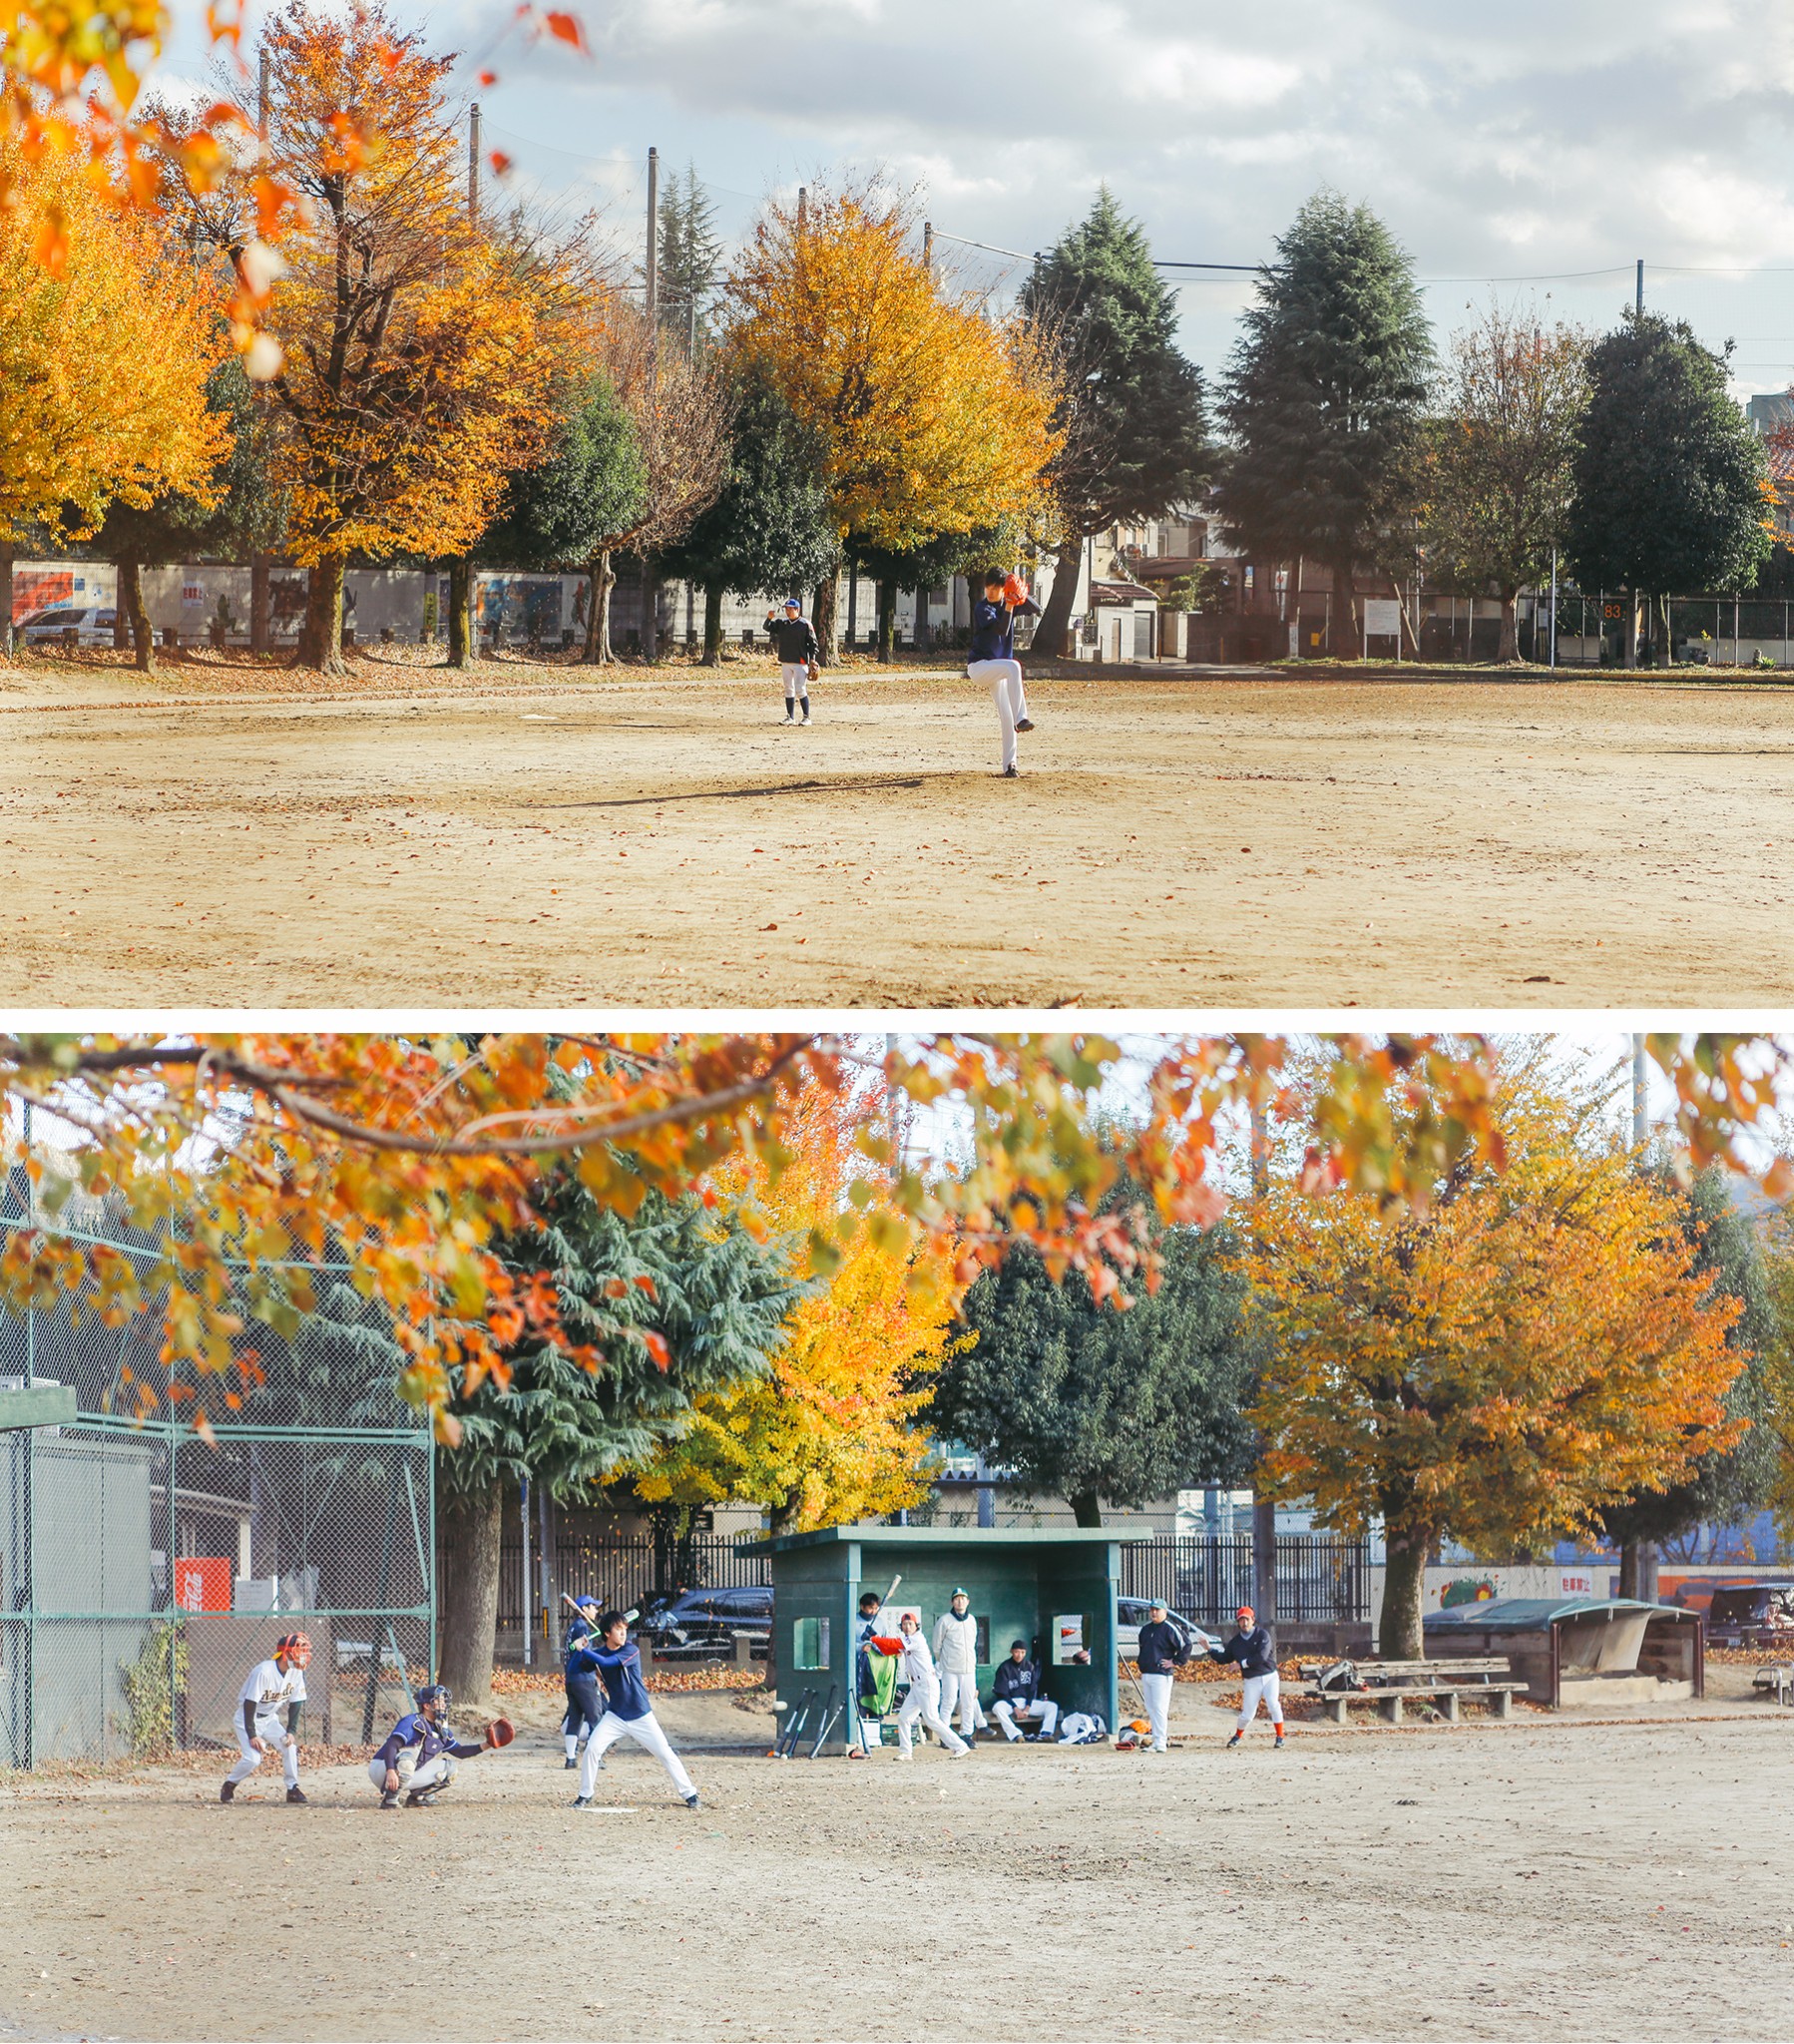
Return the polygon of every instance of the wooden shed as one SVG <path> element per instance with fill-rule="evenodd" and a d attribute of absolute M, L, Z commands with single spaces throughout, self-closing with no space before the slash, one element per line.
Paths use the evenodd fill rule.
<path fill-rule="evenodd" d="M 929 1635 L 957 1587 L 966 1588 L 979 1629 L 979 1688 L 988 1696 L 995 1664 L 1018 1638 L 1037 1646 L 1048 1692 L 1064 1711 L 1099 1714 L 1112 1731 L 1118 1720 L 1117 1602 L 1122 1542 L 1148 1538 L 1149 1532 L 1117 1529 L 994 1529 L 860 1524 L 772 1538 L 756 1544 L 768 1554 L 773 1583 L 777 1698 L 793 1709 L 805 1690 L 833 1694 L 841 1713 L 821 1751 L 842 1753 L 858 1736 L 854 1677 L 856 1609 L 863 1590 L 884 1596 L 894 1576 L 903 1579 L 890 1602 L 894 1613 L 913 1606 Z M 1079 1644 L 1089 1655 L 1087 1663 L 1072 1658 Z"/>
<path fill-rule="evenodd" d="M 1704 1623 L 1697 1612 L 1628 1600 L 1564 1599 L 1503 1599 L 1454 1607 L 1428 1616 L 1423 1623 L 1428 1658 L 1508 1656 L 1515 1678 L 1528 1682 L 1527 1697 L 1557 1707 L 1673 1700 L 1704 1696 Z"/>

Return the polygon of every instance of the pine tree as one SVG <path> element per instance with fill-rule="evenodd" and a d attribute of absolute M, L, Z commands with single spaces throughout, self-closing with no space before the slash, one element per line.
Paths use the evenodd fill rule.
<path fill-rule="evenodd" d="M 682 1423 L 697 1392 L 719 1390 L 766 1371 L 787 1309 L 798 1295 L 781 1244 L 761 1245 L 733 1216 L 720 1219 L 693 1197 L 674 1202 L 649 1191 L 631 1214 L 599 1202 L 570 1167 L 543 1186 L 536 1201 L 541 1228 L 501 1242 L 501 1257 L 521 1286 L 546 1272 L 558 1295 L 562 1323 L 576 1340 L 603 1348 L 604 1364 L 591 1373 L 554 1343 L 533 1342 L 510 1354 L 511 1380 L 505 1389 L 488 1380 L 467 1396 L 457 1376 L 452 1410 L 462 1429 L 460 1445 L 438 1451 L 438 1506 L 449 1530 L 450 1562 L 443 1598 L 442 1678 L 455 1692 L 483 1696 L 489 1685 L 496 1619 L 501 1515 L 505 1487 L 528 1477 L 567 1501 L 649 1455 Z"/>
<path fill-rule="evenodd" d="M 1622 589 L 1658 596 L 1748 587 L 1770 556 L 1764 448 L 1727 389 L 1728 357 L 1704 347 L 1687 324 L 1628 310 L 1622 325 L 1596 342 L 1589 356 L 1590 395 L 1573 470 L 1565 551 L 1583 590 Z M 1635 633 L 1627 631 L 1627 665 L 1635 659 Z"/>
<path fill-rule="evenodd" d="M 1245 1285 L 1226 1266 L 1226 1232 L 1179 1229 L 1165 1233 L 1160 1286 L 1123 1309 L 1095 1299 L 1089 1281 L 1072 1272 L 1057 1283 L 1032 1248 L 1018 1247 L 972 1284 L 962 1308 L 962 1321 L 975 1343 L 944 1362 L 929 1415 L 937 1439 L 957 1442 L 1012 1470 L 1035 1493 L 1065 1496 L 1081 1525 L 1100 1525 L 1103 1504 L 1136 1505 L 1197 1482 L 1233 1482 L 1249 1464 L 1251 1435 L 1241 1409 L 1250 1369 L 1241 1311 Z"/>
<path fill-rule="evenodd" d="M 1210 448 L 1200 373 L 1176 347 L 1176 296 L 1153 266 L 1144 230 L 1122 214 L 1105 186 L 1087 220 L 1067 232 L 1055 248 L 1038 258 L 1022 292 L 1022 306 L 1060 360 L 1064 392 L 1055 421 L 1066 440 L 1048 475 L 1062 524 L 1057 573 L 1034 643 L 1037 654 L 1063 655 L 1085 538 L 1121 521 L 1135 522 L 1161 515 L 1196 495 L 1208 476 Z"/>
<path fill-rule="evenodd" d="M 682 187 L 677 172 L 672 174 L 660 202 L 658 288 L 661 326 L 701 353 L 709 338 L 707 303 L 720 275 L 722 243 L 715 231 L 715 207 L 688 163 Z"/>
<path fill-rule="evenodd" d="M 1413 512 L 1407 494 L 1432 364 L 1429 327 L 1409 258 L 1370 210 L 1323 191 L 1302 208 L 1259 282 L 1257 302 L 1242 315 L 1243 333 L 1231 357 L 1221 410 L 1234 440 L 1216 492 L 1229 542 L 1249 557 L 1269 561 L 1318 560 L 1333 574 L 1335 652 L 1361 647 L 1355 577 L 1357 565 L 1388 554 L 1390 525 Z"/>

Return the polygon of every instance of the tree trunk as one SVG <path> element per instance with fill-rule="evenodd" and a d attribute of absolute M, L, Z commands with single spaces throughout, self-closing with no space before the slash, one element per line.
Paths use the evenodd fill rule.
<path fill-rule="evenodd" d="M 582 658 L 585 664 L 610 664 L 613 659 L 610 631 L 611 596 L 617 579 L 612 564 L 611 549 L 602 550 L 589 565 L 590 584 L 586 638 Z"/>
<path fill-rule="evenodd" d="M 1423 1609 L 1424 1573 L 1431 1544 L 1430 1533 L 1420 1530 L 1401 1531 L 1386 1527 L 1386 1573 L 1378 1636 L 1378 1652 L 1382 1659 L 1413 1660 L 1424 1659 Z"/>
<path fill-rule="evenodd" d="M 341 675 L 347 672 L 341 645 L 343 588 L 346 557 L 339 553 L 323 557 L 309 570 L 304 618 L 296 665 L 330 675 Z"/>
<path fill-rule="evenodd" d="M 252 655 L 263 656 L 271 649 L 271 582 L 269 557 L 265 551 L 257 551 L 251 555 L 250 646 Z"/>
<path fill-rule="evenodd" d="M 0 660 L 8 658 L 13 650 L 14 549 L 11 545 L 0 543 Z"/>
<path fill-rule="evenodd" d="M 706 585 L 703 590 L 704 602 L 701 664 L 707 667 L 714 667 L 720 664 L 722 633 L 721 615 L 723 591 L 720 585 Z"/>
<path fill-rule="evenodd" d="M 653 664 L 659 661 L 658 611 L 660 581 L 655 572 L 652 558 L 645 553 L 642 558 L 642 620 L 640 637 L 643 655 L 646 662 Z"/>
<path fill-rule="evenodd" d="M 1674 666 L 1674 655 L 1670 613 L 1670 599 L 1664 594 L 1657 599 L 1661 628 L 1661 656 L 1658 664 L 1665 668 Z"/>
<path fill-rule="evenodd" d="M 1254 1491 L 1251 1522 L 1252 1529 L 1253 1603 L 1255 1615 L 1262 1625 L 1273 1626 L 1277 1616 L 1276 1550 L 1276 1503 L 1274 1497 Z"/>
<path fill-rule="evenodd" d="M 125 598 L 124 563 L 115 563 L 116 588 L 114 609 L 113 648 L 116 653 L 130 650 L 132 643 L 132 621 L 127 609 Z"/>
<path fill-rule="evenodd" d="M 135 665 L 140 672 L 153 675 L 157 672 L 154 641 L 154 630 L 145 606 L 142 589 L 142 564 L 136 560 L 120 560 L 117 567 L 118 588 L 116 609 L 120 618 L 127 619 L 135 649 Z"/>
<path fill-rule="evenodd" d="M 919 655 L 927 652 L 928 634 L 928 614 L 927 591 L 926 586 L 918 586 L 914 592 L 915 607 L 912 650 Z"/>
<path fill-rule="evenodd" d="M 1062 541 L 1056 553 L 1053 585 L 1033 638 L 1031 652 L 1034 659 L 1067 657 L 1069 625 L 1076 599 L 1084 542 L 1081 536 Z"/>
<path fill-rule="evenodd" d="M 1645 1602 L 1655 1602 L 1657 1595 L 1657 1553 L 1654 1543 L 1639 1539 L 1629 1539 L 1621 1542 L 1620 1553 L 1619 1597 Z"/>
<path fill-rule="evenodd" d="M 450 1566 L 445 1570 L 442 1595 L 439 1677 L 458 1703 L 478 1707 L 489 1697 L 495 1648 L 504 1492 L 496 1479 L 486 1491 L 474 1495 L 445 1487 L 439 1492 L 438 1509 L 445 1530 Z"/>
<path fill-rule="evenodd" d="M 835 664 L 839 586 L 839 574 L 831 574 L 817 586 L 813 608 L 813 626 L 818 642 L 817 664 L 826 668 Z"/>
<path fill-rule="evenodd" d="M 1093 1491 L 1081 1491 L 1071 1495 L 1068 1501 L 1072 1508 L 1076 1524 L 1080 1527 L 1101 1527 L 1103 1522 L 1100 1496 Z"/>
<path fill-rule="evenodd" d="M 1359 623 L 1354 564 L 1349 558 L 1335 565 L 1333 580 L 1333 600 L 1329 650 L 1333 657 L 1350 660 L 1360 658 L 1363 648 L 1363 638 Z"/>
<path fill-rule="evenodd" d="M 1498 655 L 1499 661 L 1505 663 L 1518 661 L 1518 590 L 1505 588 L 1500 592 L 1501 610 L 1500 644 Z"/>
<path fill-rule="evenodd" d="M 889 663 L 894 655 L 898 585 L 895 578 L 878 582 L 877 657 L 882 663 Z"/>
<path fill-rule="evenodd" d="M 471 557 L 458 557 L 450 560 L 447 630 L 447 664 L 451 669 L 466 670 L 472 666 L 478 654 L 472 615 L 472 603 L 475 581 Z"/>
<path fill-rule="evenodd" d="M 1636 669 L 1638 662 L 1638 639 L 1637 592 L 1628 589 L 1625 593 L 1625 617 L 1623 663 L 1626 669 Z"/>

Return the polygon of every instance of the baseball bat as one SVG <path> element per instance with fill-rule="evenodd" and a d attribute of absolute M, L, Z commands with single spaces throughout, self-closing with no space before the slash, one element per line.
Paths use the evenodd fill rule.
<path fill-rule="evenodd" d="M 840 1715 L 836 1705 L 837 1686 L 831 1683 L 820 1726 L 808 1757 L 812 1760 L 816 1758 L 836 1718 Z"/>

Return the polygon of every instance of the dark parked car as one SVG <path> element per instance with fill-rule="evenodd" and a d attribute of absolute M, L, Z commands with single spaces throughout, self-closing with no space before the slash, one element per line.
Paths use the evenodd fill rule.
<path fill-rule="evenodd" d="M 1707 1618 L 1707 1643 L 1717 1646 L 1770 1646 L 1794 1649 L 1794 1583 L 1762 1583 L 1721 1588 L 1712 1595 Z"/>
<path fill-rule="evenodd" d="M 685 1590 L 672 1597 L 647 1600 L 638 1630 L 648 1640 L 657 1659 L 726 1659 L 732 1657 L 736 1636 L 747 1636 L 753 1659 L 766 1658 L 771 1632 L 774 1593 L 769 1586 Z"/>

